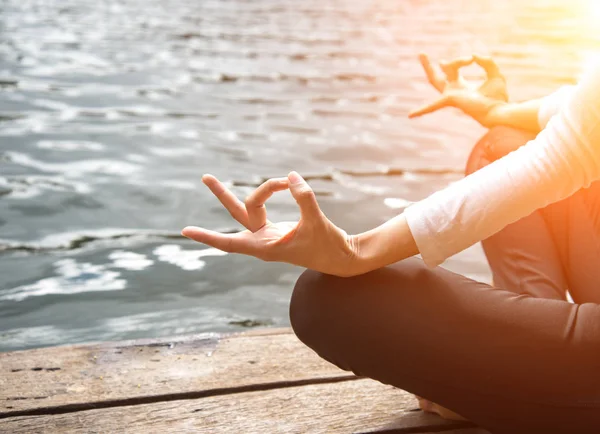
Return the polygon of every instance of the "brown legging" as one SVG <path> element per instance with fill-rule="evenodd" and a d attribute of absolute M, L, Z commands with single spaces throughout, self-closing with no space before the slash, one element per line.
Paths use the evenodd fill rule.
<path fill-rule="evenodd" d="M 596 183 L 565 200 L 538 211 L 509 226 L 482 243 L 493 273 L 495 286 L 477 282 L 439 267 L 427 268 L 420 259 L 412 258 L 366 274 L 350 278 L 340 278 L 308 270 L 299 278 L 293 293 L 290 309 L 291 323 L 297 336 L 322 357 L 343 369 L 393 385 L 426 398 L 452 410 L 493 433 L 562 434 L 600 434 L 600 183 Z M 530 134 L 506 128 L 494 128 L 476 145 L 467 165 L 467 172 L 474 171 L 530 139 Z M 576 304 L 565 301 L 567 287 Z"/>

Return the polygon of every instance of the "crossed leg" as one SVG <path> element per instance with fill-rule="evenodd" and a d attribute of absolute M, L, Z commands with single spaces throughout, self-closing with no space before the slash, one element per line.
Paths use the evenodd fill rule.
<path fill-rule="evenodd" d="M 290 307 L 291 323 L 298 337 L 322 357 L 340 367 L 425 397 L 496 433 L 591 433 L 600 430 L 600 340 L 600 304 L 570 304 L 564 300 L 571 273 L 563 264 L 564 254 L 553 230 L 562 221 L 540 211 L 508 227 L 483 243 L 493 270 L 496 287 L 477 282 L 438 267 L 429 269 L 418 259 L 411 259 L 356 277 L 340 278 L 306 270 L 296 284 Z M 574 293 L 595 294 L 590 281 L 582 281 L 587 285 Z M 500 132 L 493 129 L 486 137 L 491 139 Z M 573 297 L 581 303 L 581 296 Z"/>

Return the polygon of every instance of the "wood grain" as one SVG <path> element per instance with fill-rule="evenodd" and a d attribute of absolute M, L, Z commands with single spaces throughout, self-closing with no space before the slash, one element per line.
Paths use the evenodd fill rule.
<path fill-rule="evenodd" d="M 366 379 L 338 383 L 311 385 L 177 401 L 85 411 L 51 416 L 35 416 L 10 418 L 2 421 L 2 429 L 14 433 L 63 432 L 77 433 L 92 432 L 147 433 L 185 432 L 208 433 L 319 433 L 382 432 L 422 432 L 428 428 L 435 432 L 460 426 L 437 417 L 413 410 L 418 406 L 414 397 L 406 392 Z M 481 434 L 485 432 L 464 431 L 464 434 Z M 452 434 L 463 434 L 463 431 L 456 431 Z"/>
<path fill-rule="evenodd" d="M 187 393 L 225 393 L 231 389 L 280 382 L 317 381 L 329 378 L 354 377 L 323 360 L 302 344 L 288 328 L 227 336 L 205 335 L 171 339 L 134 341 L 48 348 L 0 354 L 0 417 L 8 417 L 20 411 L 50 408 L 58 406 L 70 406 L 76 409 L 78 405 L 91 408 L 100 403 L 110 401 L 145 399 L 167 395 L 183 395 Z"/>

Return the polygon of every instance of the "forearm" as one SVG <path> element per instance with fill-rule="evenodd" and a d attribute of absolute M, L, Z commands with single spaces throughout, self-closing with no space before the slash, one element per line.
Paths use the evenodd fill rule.
<path fill-rule="evenodd" d="M 408 225 L 405 216 L 401 214 L 377 227 L 366 232 L 353 236 L 356 245 L 357 255 L 357 269 L 364 273 L 375 270 L 415 255 L 419 253 L 416 243 Z"/>
<path fill-rule="evenodd" d="M 600 79 L 600 66 L 586 74 L 584 79 L 564 101 L 558 113 L 546 112 L 545 104 L 541 105 L 540 120 L 552 116 L 548 126 L 541 120 L 540 125 L 545 127 L 536 138 L 517 150 L 406 209 L 404 215 L 424 261 L 431 266 L 439 265 L 447 258 L 477 242 L 491 236 L 506 226 L 549 204 L 563 199 L 600 178 Z"/>
<path fill-rule="evenodd" d="M 516 103 L 503 103 L 495 105 L 489 112 L 485 119 L 485 126 L 489 127 L 500 126 L 506 126 L 531 131 L 537 133 L 541 130 L 538 119 L 538 116 L 542 101 L 541 99 L 536 99 L 528 101 Z"/>
<path fill-rule="evenodd" d="M 575 92 L 576 86 L 563 86 L 551 94 L 543 98 L 517 103 L 500 103 L 495 105 L 490 108 L 482 123 L 486 127 L 501 126 L 507 126 L 526 130 L 538 133 L 545 127 L 548 122 L 554 115 L 558 114 Z"/>
<path fill-rule="evenodd" d="M 418 254 L 419 251 L 404 214 L 401 214 L 372 230 L 353 236 L 357 249 L 357 269 L 362 273 L 377 269 Z M 489 127 L 503 125 L 539 132 L 538 114 L 541 100 L 532 100 L 527 102 L 517 103 L 504 103 L 495 105 L 488 114 Z"/>

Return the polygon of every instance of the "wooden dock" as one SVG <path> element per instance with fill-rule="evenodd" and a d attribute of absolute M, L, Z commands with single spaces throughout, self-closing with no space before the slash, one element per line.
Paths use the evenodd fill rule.
<path fill-rule="evenodd" d="M 450 422 L 419 410 L 415 399 L 408 393 L 369 379 L 358 378 L 322 360 L 300 342 L 289 329 L 265 329 L 242 334 L 224 335 L 201 335 L 168 339 L 142 340 L 46 348 L 0 354 L 0 433 L 80 432 L 117 433 L 163 433 L 186 432 L 211 433 L 414 433 L 483 434 L 487 432 L 462 422 Z"/>

